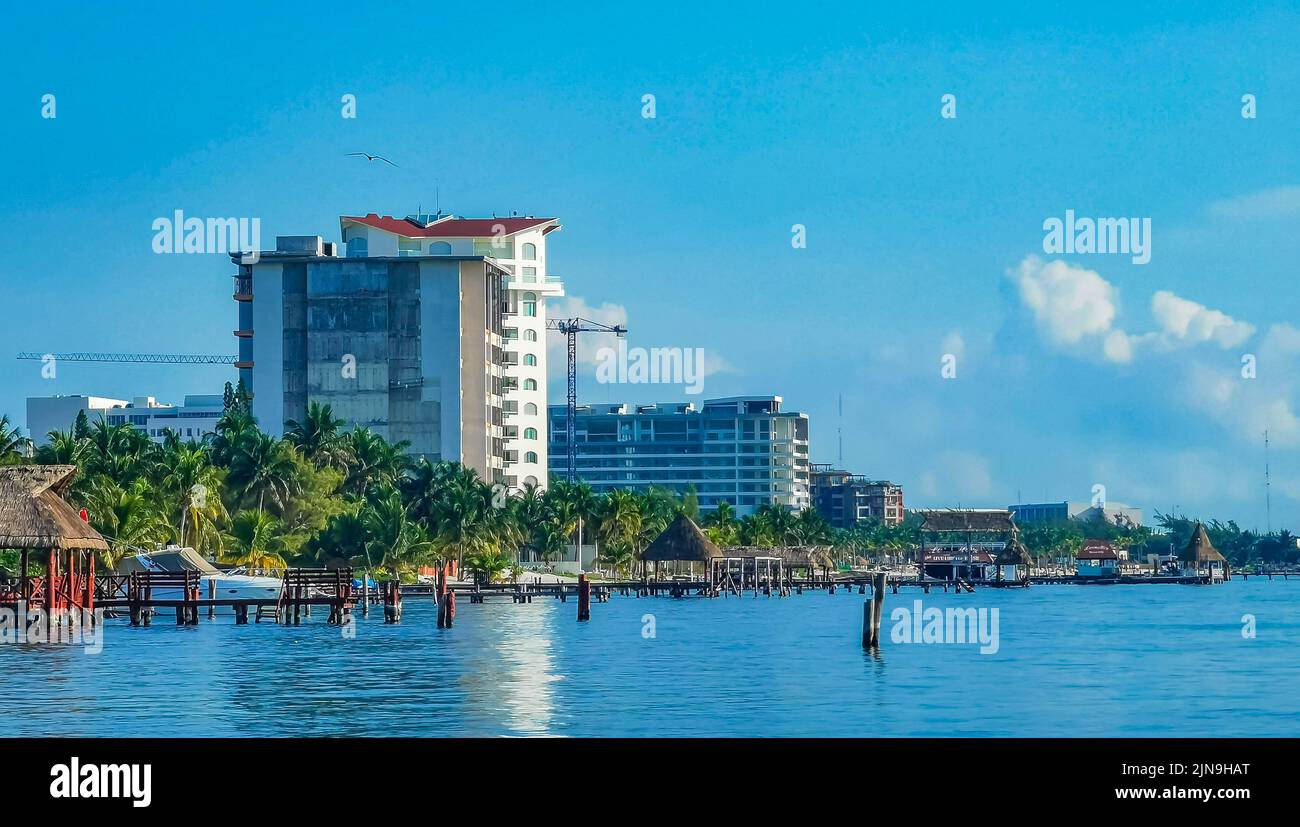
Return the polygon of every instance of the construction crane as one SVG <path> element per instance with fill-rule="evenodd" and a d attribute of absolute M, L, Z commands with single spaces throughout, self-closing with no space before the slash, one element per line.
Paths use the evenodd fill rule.
<path fill-rule="evenodd" d="M 88 352 L 54 353 L 20 352 L 16 359 L 44 361 L 48 358 L 65 362 L 113 362 L 136 363 L 190 364 L 235 364 L 237 357 L 224 355 L 103 353 Z"/>
<path fill-rule="evenodd" d="M 567 480 L 572 483 L 575 479 L 576 457 L 576 403 L 577 399 L 576 340 L 577 333 L 612 333 L 621 338 L 628 332 L 624 325 L 608 325 L 576 317 L 568 319 L 547 320 L 546 326 L 548 330 L 554 330 L 567 335 L 567 403 L 566 426 L 567 466 Z"/>

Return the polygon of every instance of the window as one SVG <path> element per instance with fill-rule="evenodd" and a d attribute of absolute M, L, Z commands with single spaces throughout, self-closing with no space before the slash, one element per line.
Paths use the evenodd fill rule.
<path fill-rule="evenodd" d="M 539 483 L 536 477 L 529 475 L 524 478 L 524 486 L 535 486 Z"/>
<path fill-rule="evenodd" d="M 530 440 L 536 440 L 538 437 L 538 433 L 536 428 L 529 427 L 524 430 L 524 438 Z"/>
<path fill-rule="evenodd" d="M 536 380 L 532 379 L 525 379 L 523 385 L 523 389 L 527 391 L 536 391 L 538 388 L 538 384 Z"/>
<path fill-rule="evenodd" d="M 522 258 L 529 261 L 536 260 L 536 245 L 532 243 L 525 243 L 522 247 Z"/>
<path fill-rule="evenodd" d="M 525 403 L 524 411 L 526 415 L 536 415 L 538 412 L 538 406 L 534 403 Z"/>
<path fill-rule="evenodd" d="M 538 337 L 536 330 L 526 329 L 523 337 L 525 341 L 533 342 L 537 341 Z"/>
<path fill-rule="evenodd" d="M 527 292 L 522 296 L 523 312 L 525 316 L 533 317 L 537 317 L 537 297 L 535 293 Z"/>
<path fill-rule="evenodd" d="M 430 243 L 429 252 L 430 255 L 450 255 L 452 252 L 452 247 L 450 243 L 445 241 L 439 241 Z"/>
<path fill-rule="evenodd" d="M 537 282 L 537 267 L 526 267 L 528 266 L 522 268 L 522 282 L 529 284 L 533 284 Z"/>
<path fill-rule="evenodd" d="M 516 340 L 518 337 L 518 328 L 503 328 L 502 337 L 506 340 Z"/>
<path fill-rule="evenodd" d="M 365 237 L 355 237 L 347 240 L 346 251 L 346 256 L 350 258 L 363 257 L 368 257 L 368 239 Z"/>
<path fill-rule="evenodd" d="M 488 240 L 474 240 L 474 255 L 491 257 L 499 259 L 514 259 L 514 242 L 498 236 Z"/>
<path fill-rule="evenodd" d="M 525 453 L 525 462 L 534 464 L 538 462 L 538 453 L 530 451 Z"/>
<path fill-rule="evenodd" d="M 534 367 L 537 366 L 537 357 L 532 354 L 525 354 L 523 361 L 524 366 L 530 366 Z"/>
<path fill-rule="evenodd" d="M 417 256 L 421 254 L 421 241 L 417 238 L 415 239 L 403 237 L 399 237 L 398 242 L 398 253 L 399 257 Z"/>

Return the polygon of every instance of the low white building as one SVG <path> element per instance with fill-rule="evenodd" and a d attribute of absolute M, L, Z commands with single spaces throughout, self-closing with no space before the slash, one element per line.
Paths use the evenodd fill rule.
<path fill-rule="evenodd" d="M 102 420 L 111 425 L 128 424 L 160 443 L 169 429 L 183 440 L 198 439 L 213 431 L 225 409 L 222 394 L 209 395 L 187 395 L 180 406 L 160 403 L 152 396 L 136 397 L 130 401 L 103 397 L 77 395 L 42 397 L 28 397 L 27 402 L 27 425 L 34 443 L 38 446 L 49 443 L 48 434 L 52 431 L 71 431 L 79 414 L 84 411 L 90 424 Z"/>

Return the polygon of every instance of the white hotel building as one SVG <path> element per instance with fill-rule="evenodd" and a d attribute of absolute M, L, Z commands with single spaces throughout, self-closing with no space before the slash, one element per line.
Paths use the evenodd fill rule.
<path fill-rule="evenodd" d="M 503 322 L 504 371 L 505 379 L 503 394 L 506 484 L 513 489 L 530 483 L 545 488 L 548 479 L 547 430 L 546 299 L 565 295 L 559 277 L 547 273 L 546 236 L 562 227 L 557 219 L 526 216 L 468 218 L 439 214 L 398 218 L 369 214 L 362 217 L 340 217 L 345 257 L 488 256 L 508 273 Z"/>

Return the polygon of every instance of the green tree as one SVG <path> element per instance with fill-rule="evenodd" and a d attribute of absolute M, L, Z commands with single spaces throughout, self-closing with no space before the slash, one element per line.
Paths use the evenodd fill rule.
<path fill-rule="evenodd" d="M 308 407 L 305 418 L 301 422 L 294 420 L 286 421 L 285 440 L 295 446 L 302 455 L 318 467 L 346 468 L 351 457 L 351 442 L 342 428 L 345 423 L 343 419 L 334 416 L 331 406 L 312 401 Z"/>
<path fill-rule="evenodd" d="M 246 510 L 238 512 L 232 522 L 231 530 L 226 539 L 226 550 L 222 557 L 223 562 L 234 565 L 241 565 L 253 570 L 282 570 L 288 566 L 283 555 L 284 549 L 279 532 L 281 525 L 279 520 L 262 510 Z"/>

